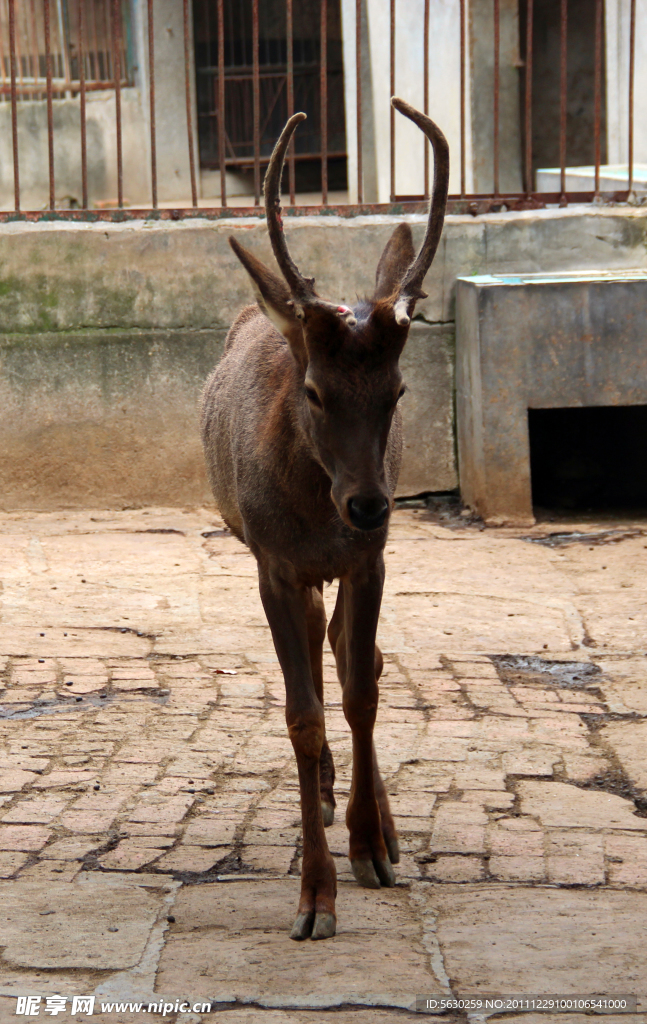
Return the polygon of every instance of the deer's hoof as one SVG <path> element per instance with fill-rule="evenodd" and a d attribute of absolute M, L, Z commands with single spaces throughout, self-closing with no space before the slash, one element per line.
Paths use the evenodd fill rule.
<path fill-rule="evenodd" d="M 315 914 L 313 910 L 312 912 L 299 913 L 296 918 L 290 934 L 290 938 L 297 941 L 302 941 L 310 937 L 315 919 Z"/>
<path fill-rule="evenodd" d="M 390 862 L 393 864 L 399 863 L 400 856 L 399 845 L 397 837 L 393 836 L 394 837 L 385 838 L 385 841 Z"/>
<path fill-rule="evenodd" d="M 396 884 L 396 877 L 389 859 L 385 859 L 384 861 L 376 860 L 374 862 L 375 869 L 382 886 L 387 887 L 394 887 Z"/>
<path fill-rule="evenodd" d="M 329 912 L 321 912 L 316 914 L 315 920 L 311 935 L 312 940 L 325 939 L 334 936 L 336 932 L 336 918 L 334 914 Z"/>
<path fill-rule="evenodd" d="M 381 887 L 395 887 L 396 879 L 391 863 L 388 859 L 382 860 L 357 860 L 351 860 L 351 867 L 355 878 L 360 885 L 367 888 L 377 889 Z"/>
<path fill-rule="evenodd" d="M 322 814 L 324 827 L 330 827 L 334 822 L 334 808 L 328 801 L 322 800 L 321 805 Z"/>
<path fill-rule="evenodd" d="M 354 859 L 350 862 L 354 877 L 359 884 L 364 887 L 378 890 L 381 886 L 380 880 L 376 872 L 373 861 L 367 860 Z"/>

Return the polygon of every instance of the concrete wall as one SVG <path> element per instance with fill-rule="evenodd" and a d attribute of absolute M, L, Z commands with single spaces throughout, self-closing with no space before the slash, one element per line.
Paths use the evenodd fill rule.
<path fill-rule="evenodd" d="M 232 230 L 263 259 L 272 259 L 263 221 L 237 221 L 120 224 L 6 224 L 0 231 L 0 505 L 5 508 L 162 503 L 193 503 L 208 498 L 197 429 L 197 405 L 201 383 L 219 356 L 228 324 L 250 296 L 246 277 L 226 242 Z M 430 295 L 421 305 L 402 363 L 410 390 L 404 401 L 406 457 L 400 493 L 446 490 L 457 485 L 453 426 L 455 281 L 459 275 L 577 269 L 647 267 L 647 209 L 574 209 L 448 218 L 442 243 L 425 285 Z M 397 221 L 392 218 L 284 218 L 293 257 L 305 272 L 315 273 L 321 293 L 345 304 L 370 291 L 378 258 Z M 424 217 L 411 217 L 417 243 L 422 239 Z"/>
<path fill-rule="evenodd" d="M 37 210 L 49 205 L 49 170 L 46 101 L 29 101 L 18 103 L 18 136 L 21 209 Z M 117 199 L 116 117 L 114 92 L 88 92 L 86 110 L 89 196 L 93 202 Z M 55 192 L 57 204 L 68 206 L 71 198 L 80 207 L 82 199 L 81 164 L 80 99 L 56 100 L 53 105 Z M 122 89 L 122 131 L 124 163 L 125 202 L 138 204 L 150 202 L 150 179 L 148 162 L 142 159 L 142 96 L 138 88 Z M 0 209 L 14 209 L 13 159 L 10 103 L 2 103 L 0 107 Z"/>

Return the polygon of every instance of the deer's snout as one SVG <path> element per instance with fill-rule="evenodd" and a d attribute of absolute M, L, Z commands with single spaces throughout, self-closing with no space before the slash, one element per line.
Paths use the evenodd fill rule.
<path fill-rule="evenodd" d="M 368 497 L 358 495 L 349 498 L 347 502 L 347 510 L 350 521 L 353 526 L 362 530 L 372 530 L 377 529 L 384 525 L 389 509 L 389 502 L 383 495 Z"/>

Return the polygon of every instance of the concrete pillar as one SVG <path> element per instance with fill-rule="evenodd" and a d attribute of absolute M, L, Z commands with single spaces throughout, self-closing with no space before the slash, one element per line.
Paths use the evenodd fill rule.
<path fill-rule="evenodd" d="M 606 53 L 607 147 L 607 163 L 612 164 L 628 164 L 628 107 L 630 16 L 631 0 L 606 0 L 605 7 Z M 647 163 L 647 0 L 636 0 L 635 72 L 634 87 L 634 159 L 636 163 Z"/>
<path fill-rule="evenodd" d="M 179 0 L 155 0 L 154 11 L 157 176 L 158 186 L 158 197 L 161 202 L 177 200 L 184 206 L 191 203 L 191 187 L 185 93 L 185 80 L 183 3 Z M 141 67 L 146 71 L 142 76 L 143 108 L 146 137 L 141 139 L 141 154 L 150 162 L 149 83 L 146 0 L 136 0 L 134 7 L 135 28 Z M 197 140 L 197 111 L 196 107 L 192 4 L 189 5 L 190 49 L 190 71 L 193 139 L 198 190 L 200 195 L 199 154 Z"/>
<path fill-rule="evenodd" d="M 391 192 L 390 157 L 390 6 L 388 0 L 363 0 L 363 51 L 362 84 L 364 199 L 368 202 L 389 202 Z M 460 43 L 459 6 L 456 0 L 431 0 L 429 40 L 429 112 L 448 137 L 452 161 L 451 166 L 450 192 L 460 191 Z M 423 46 L 424 0 L 398 0 L 396 7 L 396 58 L 395 93 L 415 106 L 423 110 Z M 357 202 L 356 47 L 355 0 L 342 0 L 342 18 L 349 187 L 349 202 Z M 396 195 L 421 195 L 424 190 L 424 144 L 419 129 L 396 114 L 395 141 L 396 150 L 395 189 Z M 466 106 L 467 179 L 471 190 L 471 121 L 468 80 Z"/>

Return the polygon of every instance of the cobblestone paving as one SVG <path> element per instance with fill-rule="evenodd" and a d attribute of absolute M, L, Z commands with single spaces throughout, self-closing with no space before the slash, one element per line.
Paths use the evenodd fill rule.
<path fill-rule="evenodd" d="M 286 933 L 296 904 L 301 846 L 297 774 L 285 726 L 283 684 L 257 593 L 255 564 L 211 509 L 2 515 L 0 627 L 0 895 L 6 926 L 0 939 L 0 1018 L 15 1019 L 16 995 L 48 996 L 71 996 L 91 992 L 101 999 L 213 999 L 221 1022 L 320 1020 L 369 1022 L 409 1020 L 414 995 L 480 992 L 647 993 L 647 636 L 646 521 L 484 531 L 466 522 L 441 526 L 422 510 L 397 511 L 387 549 L 387 580 L 379 640 L 386 656 L 375 742 L 402 840 L 397 889 L 376 894 L 355 887 L 349 870 L 344 812 L 350 781 L 351 749 L 331 654 L 324 660 L 327 731 L 336 764 L 337 821 L 326 831 L 340 881 L 338 937 L 326 943 L 291 944 Z M 196 1022 L 211 1015 L 172 1011 L 164 1019 Z M 139 1021 L 139 1013 L 99 1014 L 94 1019 Z M 324 594 L 332 609 L 335 586 Z"/>

